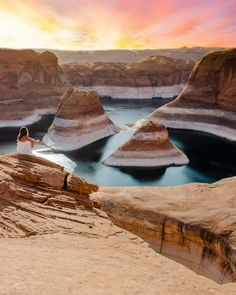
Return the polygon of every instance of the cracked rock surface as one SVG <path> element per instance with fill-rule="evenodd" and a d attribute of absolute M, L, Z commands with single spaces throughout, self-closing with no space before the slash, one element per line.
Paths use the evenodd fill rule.
<path fill-rule="evenodd" d="M 1 279 L 0 294 L 34 295 L 43 294 L 57 295 L 98 294 L 131 295 L 135 294 L 166 295 L 174 294 L 213 295 L 235 294 L 236 289 L 234 284 L 220 285 L 206 278 L 197 275 L 186 267 L 158 254 L 141 238 L 115 225 L 106 213 L 94 207 L 94 203 L 90 199 L 90 194 L 97 191 L 98 187 L 89 183 L 82 178 L 68 174 L 62 167 L 40 158 L 31 156 L 1 155 L 0 160 L 0 275 Z"/>
<path fill-rule="evenodd" d="M 231 178 L 227 178 L 212 184 L 195 183 L 173 187 L 106 187 L 100 188 L 99 192 L 93 194 L 92 197 L 99 207 L 106 212 L 115 224 L 140 236 L 156 251 L 185 265 L 196 272 L 214 280 L 219 283 L 226 283 L 236 281 L 236 216 L 235 212 L 236 206 L 236 177 Z"/>

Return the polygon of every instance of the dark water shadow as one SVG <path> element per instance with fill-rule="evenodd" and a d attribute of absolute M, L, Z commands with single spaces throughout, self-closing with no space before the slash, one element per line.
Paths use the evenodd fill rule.
<path fill-rule="evenodd" d="M 32 124 L 24 125 L 25 126 L 29 129 L 30 135 L 31 136 L 36 137 L 40 139 L 46 134 L 48 129 L 52 123 L 54 118 L 54 115 L 43 115 L 41 119 L 38 121 Z M 4 127 L 0 128 L 0 138 L 7 141 L 16 140 L 16 138 L 19 132 L 20 126 L 18 127 Z"/>
<path fill-rule="evenodd" d="M 188 157 L 190 161 L 188 167 L 191 169 L 199 172 L 206 175 L 211 175 L 211 177 L 219 179 L 236 175 L 236 158 L 235 154 L 236 148 L 236 143 L 216 136 L 211 134 L 195 131 L 186 130 L 170 129 L 169 134 L 171 138 L 176 144 Z"/>
<path fill-rule="evenodd" d="M 106 144 L 110 137 L 107 137 L 96 141 L 81 148 L 73 151 L 67 151 L 63 153 L 70 158 L 72 160 L 77 160 L 87 162 L 91 161 L 95 162 L 99 162 L 102 157 Z"/>
<path fill-rule="evenodd" d="M 137 167 L 133 167 L 131 168 L 117 168 L 122 172 L 128 174 L 134 178 L 135 179 L 142 182 L 143 181 L 154 181 L 159 179 L 162 178 L 166 171 L 166 168 L 149 168 Z"/>

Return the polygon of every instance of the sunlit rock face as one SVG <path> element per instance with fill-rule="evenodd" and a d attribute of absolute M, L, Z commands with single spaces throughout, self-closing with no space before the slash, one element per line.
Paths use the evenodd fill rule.
<path fill-rule="evenodd" d="M 178 95 L 184 87 L 194 64 L 192 61 L 188 61 L 161 56 L 151 56 L 140 61 L 131 63 L 103 62 L 71 64 L 66 64 L 62 66 L 63 70 L 68 74 L 68 78 L 72 85 L 93 88 L 100 96 L 124 99 L 150 99 L 155 97 L 162 98 L 174 97 Z"/>
<path fill-rule="evenodd" d="M 82 294 L 93 295 L 97 293 L 105 294 L 108 290 L 112 290 L 113 295 L 132 295 L 143 294 L 156 295 L 158 290 L 163 295 L 173 294 L 178 295 L 186 294 L 203 295 L 234 295 L 236 290 L 235 284 L 229 284 L 221 285 L 196 274 L 181 264 L 160 255 L 150 245 L 141 238 L 115 225 L 111 220 L 115 217 L 96 208 L 90 194 L 97 191 L 98 187 L 77 176 L 68 173 L 60 166 L 38 157 L 22 155 L 0 155 L 0 232 L 1 264 L 0 271 L 1 279 L 0 294 L 28 294 L 32 295 L 45 294 L 66 294 L 77 295 L 79 289 Z M 148 226 L 152 219 L 148 211 L 140 213 L 138 205 L 134 211 L 127 210 L 126 224 L 130 223 L 132 212 L 135 216 L 132 221 L 139 220 L 142 213 Z M 136 204 L 146 207 L 147 201 L 143 193 L 145 189 L 140 188 L 143 199 L 136 193 Z M 112 199 L 107 199 L 114 207 L 117 215 L 120 214 L 120 219 L 124 218 L 124 213 L 119 206 L 115 205 Z M 136 188 L 123 188 L 124 197 L 130 199 L 129 191 L 140 190 Z M 113 197 L 120 197 L 119 188 L 105 189 L 116 193 Z M 145 191 L 150 197 L 157 188 L 149 188 Z M 159 203 L 160 198 L 157 194 L 158 203 L 153 201 L 154 207 Z M 179 211 L 183 207 L 179 203 Z M 161 197 L 163 203 L 166 197 Z M 151 234 L 147 229 L 146 235 Z M 160 222 L 159 217 L 155 222 Z M 168 248 L 164 245 L 163 250 Z M 140 223 L 144 224 L 145 220 Z"/>
<path fill-rule="evenodd" d="M 225 179 L 212 184 L 194 183 L 185 185 L 168 187 L 108 187 L 100 188 L 98 192 L 93 194 L 92 198 L 109 216 L 115 224 L 140 236 L 154 249 L 158 252 L 183 264 L 196 272 L 220 283 L 236 282 L 236 217 L 235 213 L 236 205 L 236 177 Z"/>
<path fill-rule="evenodd" d="M 40 54 L 32 50 L 22 50 L 0 49 L 0 113 L 1 111 L 0 127 L 5 126 L 9 126 L 21 125 L 24 123 L 30 123 L 37 120 L 41 114 L 54 112 L 60 96 L 69 84 L 62 70 L 58 64 L 58 60 L 54 53 L 47 51 Z"/>
<path fill-rule="evenodd" d="M 103 163 L 109 166 L 128 167 L 165 167 L 175 165 L 181 165 L 188 164 L 189 160 L 177 147 L 170 142 L 168 136 L 168 132 L 164 125 L 158 124 L 148 120 L 144 120 L 140 125 L 134 135 L 116 151 L 109 157 Z"/>
<path fill-rule="evenodd" d="M 119 131 L 119 128 L 114 125 L 113 122 L 109 119 L 104 110 L 100 100 L 96 92 L 92 90 L 83 90 L 76 88 L 71 88 L 66 91 L 62 97 L 54 120 L 43 140 L 46 145 L 57 150 L 74 150 L 82 147 L 99 139 L 113 135 Z"/>
<path fill-rule="evenodd" d="M 187 84 L 183 91 L 176 100 L 161 108 L 155 111 L 151 116 L 153 120 L 157 119 L 168 127 L 175 128 L 198 130 L 208 132 L 231 140 L 236 141 L 236 49 L 230 49 L 228 50 L 211 52 L 197 62 L 190 76 Z"/>

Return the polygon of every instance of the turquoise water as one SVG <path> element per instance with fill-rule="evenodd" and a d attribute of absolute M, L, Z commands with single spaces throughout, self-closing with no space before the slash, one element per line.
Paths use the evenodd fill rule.
<path fill-rule="evenodd" d="M 114 101 L 104 100 L 103 102 L 105 110 L 114 123 L 121 127 L 125 127 L 126 130 L 109 138 L 100 140 L 81 149 L 73 152 L 57 153 L 43 146 L 37 146 L 36 154 L 62 165 L 68 170 L 89 180 L 99 185 L 116 185 L 120 186 L 127 185 L 157 185 L 164 186 L 175 185 L 192 182 L 213 182 L 222 178 L 236 175 L 236 144 L 205 133 L 182 130 L 169 130 L 170 137 L 171 141 L 179 147 L 190 159 L 190 164 L 182 167 L 170 167 L 165 170 L 130 170 L 122 171 L 118 168 L 103 166 L 102 161 L 107 157 L 132 135 L 133 131 L 131 128 L 127 128 L 127 124 L 133 123 L 145 117 L 159 106 L 167 101 L 162 100 L 146 101 Z M 19 128 L 0 128 L 0 153 L 6 153 L 15 152 L 15 138 Z M 29 127 L 32 136 L 41 139 L 52 122 L 53 116 L 46 116 L 39 122 Z"/>

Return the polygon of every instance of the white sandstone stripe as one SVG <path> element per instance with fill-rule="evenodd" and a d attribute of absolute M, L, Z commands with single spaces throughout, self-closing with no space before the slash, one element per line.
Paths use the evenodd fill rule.
<path fill-rule="evenodd" d="M 140 158 L 131 158 L 127 157 L 123 158 L 112 156 L 108 158 L 104 161 L 104 164 L 109 166 L 126 167 L 146 167 L 144 168 L 150 167 L 154 167 L 158 168 L 175 165 L 184 165 L 189 163 L 188 159 L 182 155 L 181 155 L 173 157 L 174 156 L 168 156 L 164 158 L 144 158 L 146 157 Z"/>
<path fill-rule="evenodd" d="M 95 141 L 114 134 L 117 132 L 116 127 L 112 128 L 112 126 L 108 126 L 107 128 L 101 127 L 103 128 L 94 132 L 91 131 L 90 133 L 70 136 L 61 136 L 56 134 L 50 133 L 44 136 L 43 141 L 46 145 L 53 149 L 61 151 L 69 151 L 78 149 Z"/>
<path fill-rule="evenodd" d="M 180 108 L 168 106 L 165 106 L 158 109 L 158 112 L 166 114 L 170 114 L 191 115 L 197 115 L 201 116 L 202 115 L 206 115 L 214 117 L 220 118 L 224 117 L 231 120 L 235 120 L 236 122 L 236 113 L 234 112 L 216 109 L 212 109 L 196 108 L 184 108 L 180 107 Z"/>
<path fill-rule="evenodd" d="M 194 130 L 209 133 L 232 141 L 236 141 L 236 130 L 231 128 L 220 125 L 204 123 L 199 122 L 187 121 L 171 120 L 160 118 L 158 118 L 158 122 L 162 123 L 163 124 L 167 127 L 175 129 L 181 129 Z"/>
<path fill-rule="evenodd" d="M 176 85 L 168 86 L 163 86 L 153 87 L 149 86 L 145 87 L 140 87 L 118 86 L 105 86 L 93 85 L 86 87 L 81 85 L 77 85 L 82 89 L 91 89 L 95 90 L 98 94 L 100 96 L 107 96 L 112 98 L 123 99 L 151 99 L 154 97 L 169 98 L 173 97 L 178 96 L 185 86 L 185 84 L 174 84 Z"/>
<path fill-rule="evenodd" d="M 99 116 L 93 118 L 89 117 L 88 118 L 84 117 L 80 119 L 65 119 L 58 117 L 56 117 L 53 123 L 54 126 L 57 127 L 65 127 L 63 128 L 72 127 L 76 127 L 80 125 L 81 123 L 84 126 L 89 125 L 87 126 L 93 125 L 100 124 L 107 120 L 108 120 L 108 118 L 106 114 L 103 114 Z"/>
<path fill-rule="evenodd" d="M 31 115 L 27 116 L 23 119 L 15 120 L 0 120 L 0 128 L 5 127 L 17 127 L 25 125 L 29 125 L 34 123 L 38 121 L 42 118 L 43 115 L 52 114 L 56 112 L 56 108 L 48 108 L 46 109 L 34 110 Z"/>

